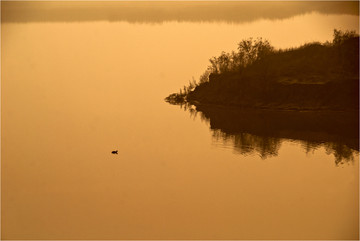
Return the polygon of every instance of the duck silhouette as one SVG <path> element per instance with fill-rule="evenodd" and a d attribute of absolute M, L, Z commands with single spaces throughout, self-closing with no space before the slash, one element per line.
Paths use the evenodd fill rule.
<path fill-rule="evenodd" d="M 112 151 L 112 154 L 118 154 L 118 150 L 114 151 Z"/>

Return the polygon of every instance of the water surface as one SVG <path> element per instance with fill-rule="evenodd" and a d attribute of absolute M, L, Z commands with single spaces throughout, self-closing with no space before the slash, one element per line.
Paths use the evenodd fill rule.
<path fill-rule="evenodd" d="M 246 137 L 252 151 L 239 151 L 231 140 L 237 137 L 220 126 L 212 129 L 210 123 L 194 117 L 163 101 L 164 97 L 180 88 L 193 76 L 198 77 L 205 69 L 211 56 L 236 49 L 236 43 L 244 38 L 261 36 L 268 39 L 277 48 L 295 47 L 310 41 L 331 41 L 333 28 L 358 29 L 358 16 L 332 14 L 324 15 L 314 12 L 281 19 L 259 19 L 243 23 L 186 21 L 167 21 L 157 24 L 150 22 L 132 23 L 125 21 L 54 21 L 4 22 L 2 26 L 2 239 L 354 239 L 358 237 L 358 153 L 351 158 L 338 162 L 335 153 L 322 142 L 307 150 L 305 144 L 293 136 L 280 135 L 281 141 L 267 140 L 275 154 L 264 156 L 256 143 L 264 143 L 263 136 L 253 133 Z M 117 149 L 120 154 L 112 156 L 111 151 Z"/>

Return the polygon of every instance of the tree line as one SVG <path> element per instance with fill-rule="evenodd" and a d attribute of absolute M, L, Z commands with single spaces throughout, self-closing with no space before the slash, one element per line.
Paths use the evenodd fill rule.
<path fill-rule="evenodd" d="M 209 59 L 210 64 L 199 78 L 197 82 L 194 77 L 190 80 L 188 85 L 184 85 L 179 92 L 168 96 L 176 97 L 180 100 L 185 98 L 186 95 L 197 87 L 205 83 L 209 82 L 209 77 L 211 74 L 240 73 L 250 66 L 264 59 L 273 54 L 292 51 L 292 50 L 304 48 L 310 45 L 321 45 L 329 47 L 334 46 L 334 47 L 339 46 L 347 40 L 358 36 L 355 31 L 345 31 L 334 29 L 332 42 L 327 41 L 323 44 L 317 43 L 308 43 L 298 48 L 281 49 L 277 50 L 271 45 L 269 41 L 260 37 L 258 38 L 250 38 L 242 40 L 238 44 L 237 51 L 233 51 L 229 53 L 224 51 L 218 56 L 214 56 Z"/>

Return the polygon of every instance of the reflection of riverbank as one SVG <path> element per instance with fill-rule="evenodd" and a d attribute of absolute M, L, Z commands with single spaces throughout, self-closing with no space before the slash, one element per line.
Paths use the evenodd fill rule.
<path fill-rule="evenodd" d="M 211 129 L 215 140 L 230 143 L 238 154 L 246 154 L 257 153 L 263 158 L 278 155 L 282 140 L 294 140 L 300 142 L 307 153 L 321 147 L 325 147 L 327 154 L 334 154 L 336 164 L 353 160 L 356 156 L 359 150 L 359 116 L 357 111 L 316 111 L 279 111 L 238 109 L 226 107 L 200 105 L 196 106 L 182 105 L 185 110 L 189 111 L 192 116 L 198 116 L 209 123 Z"/>

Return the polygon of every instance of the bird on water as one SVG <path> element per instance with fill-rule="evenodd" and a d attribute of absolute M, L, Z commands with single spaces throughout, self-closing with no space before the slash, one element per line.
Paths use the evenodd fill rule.
<path fill-rule="evenodd" d="M 118 150 L 114 151 L 112 151 L 112 154 L 118 154 Z"/>

